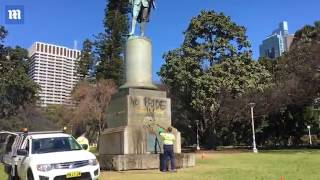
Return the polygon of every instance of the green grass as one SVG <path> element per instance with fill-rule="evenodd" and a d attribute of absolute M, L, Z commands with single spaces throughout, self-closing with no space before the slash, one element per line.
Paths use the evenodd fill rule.
<path fill-rule="evenodd" d="M 4 173 L 4 169 L 3 165 L 0 164 L 0 179 L 3 179 L 1 178 L 6 179 L 7 179 L 7 176 L 5 172 Z"/>
<path fill-rule="evenodd" d="M 199 154 L 197 157 L 196 167 L 179 170 L 177 173 L 162 173 L 156 170 L 144 171 L 111 172 L 103 172 L 100 179 L 120 180 L 124 179 L 137 180 L 162 180 L 166 179 L 171 180 L 179 180 L 177 179 L 186 180 L 225 180 L 280 180 L 281 176 L 283 176 L 284 180 L 320 180 L 320 150 L 306 150 L 297 151 L 283 150 L 281 151 L 270 151 L 260 152 L 259 154 L 247 153 L 216 153 L 204 154 L 203 160 Z"/>
<path fill-rule="evenodd" d="M 101 180 L 124 180 L 128 179 L 133 180 L 208 180 L 280 180 L 281 175 L 286 180 L 320 180 L 320 150 L 282 150 L 280 151 L 265 151 L 258 154 L 248 153 L 221 153 L 217 152 L 209 153 L 205 153 L 203 159 L 201 154 L 197 154 L 197 162 L 195 167 L 180 170 L 176 173 L 162 173 L 156 170 L 142 171 L 110 172 L 102 172 Z M 2 164 L 0 165 L 0 179 L 6 179 Z"/>

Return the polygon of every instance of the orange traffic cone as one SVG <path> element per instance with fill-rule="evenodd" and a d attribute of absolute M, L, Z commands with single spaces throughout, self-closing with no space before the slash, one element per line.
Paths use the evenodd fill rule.
<path fill-rule="evenodd" d="M 285 180 L 283 176 L 280 176 L 280 180 Z"/>

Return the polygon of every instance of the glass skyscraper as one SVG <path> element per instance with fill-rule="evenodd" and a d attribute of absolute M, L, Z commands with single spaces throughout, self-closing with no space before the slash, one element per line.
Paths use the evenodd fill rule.
<path fill-rule="evenodd" d="M 286 51 L 288 51 L 292 42 L 294 36 L 289 34 L 288 27 L 288 23 L 285 21 L 284 21 L 280 23 L 278 28 L 277 29 L 273 31 L 272 35 L 268 37 L 264 40 L 260 46 L 260 57 L 267 57 L 273 59 L 274 59 L 280 56 Z"/>

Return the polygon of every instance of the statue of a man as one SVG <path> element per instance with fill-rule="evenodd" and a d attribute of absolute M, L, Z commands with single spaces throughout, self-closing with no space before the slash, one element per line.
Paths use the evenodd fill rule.
<path fill-rule="evenodd" d="M 129 34 L 130 36 L 135 34 L 135 30 L 136 24 L 138 21 L 140 24 L 140 28 L 141 36 L 144 36 L 145 32 L 145 27 L 147 22 L 149 22 L 149 18 L 150 14 L 152 8 L 155 8 L 154 0 L 129 0 L 133 7 L 132 16 L 132 22 L 131 31 Z"/>

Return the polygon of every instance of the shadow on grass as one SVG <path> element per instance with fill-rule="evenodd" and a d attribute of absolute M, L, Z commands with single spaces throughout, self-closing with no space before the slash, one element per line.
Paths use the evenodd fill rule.
<path fill-rule="evenodd" d="M 259 153 L 263 153 L 268 154 L 268 153 L 277 154 L 291 154 L 304 153 L 311 154 L 320 153 L 320 146 L 269 146 L 267 147 L 258 147 L 258 149 Z M 207 154 L 214 153 L 224 154 L 243 153 L 248 153 L 252 152 L 252 147 L 246 146 L 219 146 L 218 148 L 214 150 L 206 149 L 201 149 L 201 151 L 197 151 L 192 148 L 186 148 L 184 149 L 184 153 L 203 153 Z"/>
<path fill-rule="evenodd" d="M 305 153 L 319 153 L 320 151 L 320 146 L 312 146 L 307 145 L 303 146 L 278 146 L 262 147 L 258 150 L 263 153 L 271 153 L 288 154 Z"/>
<path fill-rule="evenodd" d="M 318 149 L 276 149 L 274 150 L 260 150 L 260 153 L 269 154 L 267 153 L 272 154 L 290 154 L 307 153 L 312 153 L 310 154 L 320 153 L 320 150 Z"/>

